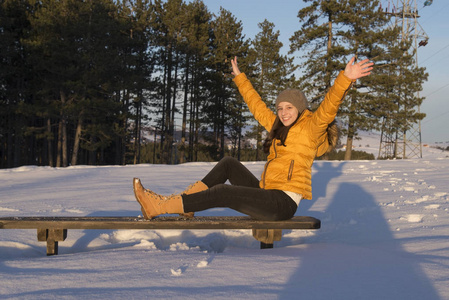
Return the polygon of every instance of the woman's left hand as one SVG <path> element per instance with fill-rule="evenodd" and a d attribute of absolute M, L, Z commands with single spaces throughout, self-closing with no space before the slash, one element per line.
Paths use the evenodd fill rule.
<path fill-rule="evenodd" d="M 238 67 L 237 58 L 237 56 L 235 56 L 234 59 L 231 59 L 231 63 L 232 67 L 233 70 L 231 74 L 234 76 L 236 76 L 240 74 L 241 73 Z"/>
<path fill-rule="evenodd" d="M 355 58 L 354 56 L 348 63 L 344 71 L 344 75 L 351 79 L 351 80 L 355 80 L 362 77 L 370 75 L 373 68 L 374 63 L 369 61 L 369 59 L 366 59 L 354 64 Z"/>

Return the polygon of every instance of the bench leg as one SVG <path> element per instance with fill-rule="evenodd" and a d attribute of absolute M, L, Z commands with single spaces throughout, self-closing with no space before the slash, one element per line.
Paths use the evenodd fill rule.
<path fill-rule="evenodd" d="M 66 239 L 67 235 L 67 229 L 37 229 L 37 233 L 38 241 L 46 241 L 47 243 L 47 256 L 56 255 L 58 254 L 58 241 L 63 241 Z"/>
<path fill-rule="evenodd" d="M 273 244 L 272 243 L 270 244 L 262 242 L 260 242 L 260 249 L 268 249 L 273 248 Z"/>
<path fill-rule="evenodd" d="M 282 229 L 253 229 L 252 232 L 255 239 L 261 242 L 261 244 L 260 248 L 263 249 L 273 248 L 273 245 L 274 241 L 280 241 L 282 236 Z"/>

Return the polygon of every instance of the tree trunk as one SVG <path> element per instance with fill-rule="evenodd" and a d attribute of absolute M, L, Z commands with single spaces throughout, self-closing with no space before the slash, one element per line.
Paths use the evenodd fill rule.
<path fill-rule="evenodd" d="M 169 163 L 170 159 L 170 155 L 171 151 L 173 138 L 170 131 L 171 123 L 171 96 L 172 80 L 172 76 L 171 72 L 172 72 L 173 64 L 172 60 L 173 58 L 172 50 L 172 46 L 170 43 L 167 48 L 168 48 L 167 69 L 167 78 L 165 94 L 166 96 L 165 122 L 164 126 L 165 128 L 165 145 L 164 150 L 162 154 L 163 158 L 163 163 Z"/>
<path fill-rule="evenodd" d="M 175 70 L 173 82 L 172 101 L 171 113 L 170 124 L 170 134 L 172 137 L 172 142 L 170 156 L 170 164 L 177 163 L 176 154 L 177 145 L 172 146 L 174 141 L 175 141 L 176 128 L 175 127 L 175 115 L 176 105 L 177 87 L 178 65 L 179 53 L 180 52 L 176 51 L 175 64 Z"/>
<path fill-rule="evenodd" d="M 77 127 L 76 129 L 74 142 L 72 154 L 71 163 L 72 166 L 77 165 L 77 160 L 81 135 L 83 123 L 83 112 L 81 112 L 79 116 Z"/>
<path fill-rule="evenodd" d="M 220 127 L 220 146 L 221 144 L 220 151 L 220 155 L 219 160 L 223 158 L 225 153 L 225 120 L 224 112 L 222 112 L 222 115 Z"/>
<path fill-rule="evenodd" d="M 191 97 L 190 106 L 190 113 L 189 134 L 189 151 L 188 158 L 189 156 L 189 161 L 195 161 L 194 158 L 194 141 L 195 131 L 196 117 L 195 106 L 197 101 L 196 100 L 197 92 L 195 79 L 194 77 L 192 81 L 194 85 L 193 92 Z"/>
<path fill-rule="evenodd" d="M 122 142 L 122 148 L 121 146 L 122 154 L 121 152 L 122 160 L 122 164 L 125 165 L 126 163 L 126 149 L 127 147 L 126 136 L 121 138 Z M 127 111 L 129 108 L 129 90 L 126 90 L 125 94 L 124 105 L 124 111 Z M 128 128 L 128 117 L 126 117 L 123 122 L 123 128 Z M 125 130 L 125 135 L 127 135 L 126 131 Z"/>
<path fill-rule="evenodd" d="M 68 138 L 67 133 L 67 123 L 64 111 L 65 106 L 66 102 L 66 96 L 64 91 L 60 90 L 61 104 L 61 113 L 60 111 L 61 120 L 60 124 L 62 128 L 61 129 L 61 133 L 62 142 L 61 140 L 62 146 L 62 167 L 67 167 L 68 165 L 68 155 L 67 142 Z"/>
<path fill-rule="evenodd" d="M 139 164 L 140 162 L 140 157 L 141 137 L 141 129 L 142 109 L 142 94 L 140 91 L 138 94 L 138 101 L 136 104 L 136 116 L 135 129 L 134 150 L 134 164 Z"/>
<path fill-rule="evenodd" d="M 12 114 L 9 114 L 10 117 L 8 117 L 8 124 L 7 143 L 7 148 L 6 165 L 8 168 L 12 168 L 13 166 L 13 136 L 15 136 L 13 132 L 14 132 L 14 118 Z"/>
<path fill-rule="evenodd" d="M 240 162 L 241 156 L 241 139 L 242 135 L 241 132 L 242 132 L 241 128 L 239 128 L 238 139 L 237 145 L 238 143 L 237 149 L 238 147 L 237 152 L 237 158 Z"/>
<path fill-rule="evenodd" d="M 68 138 L 67 133 L 67 123 L 65 119 L 63 120 L 62 135 L 62 165 L 63 167 L 67 167 L 68 165 L 68 149 L 67 142 Z"/>
<path fill-rule="evenodd" d="M 356 100 L 354 94 L 352 94 L 351 96 L 350 94 L 349 114 L 347 139 L 345 156 L 345 160 L 351 160 L 352 153 L 353 139 L 355 135 L 356 130 L 355 127 L 355 122 L 353 117 L 355 114 L 355 104 L 354 104 Z"/>
<path fill-rule="evenodd" d="M 166 103 L 167 77 L 167 66 L 166 59 L 165 59 L 164 66 L 164 70 L 162 86 L 162 108 L 161 117 L 162 115 L 161 121 L 161 125 L 160 136 L 161 134 L 160 140 L 161 162 L 163 162 L 164 157 L 163 159 L 164 146 L 166 130 L 165 124 L 166 114 Z M 165 53 L 164 56 L 165 57 Z"/>
<path fill-rule="evenodd" d="M 57 148 L 56 167 L 61 167 L 61 163 L 62 159 L 61 160 L 62 148 L 62 125 L 63 121 L 62 120 L 62 116 L 60 116 L 60 119 L 58 123 L 58 137 Z"/>
<path fill-rule="evenodd" d="M 89 153 L 89 165 L 96 165 L 97 163 L 97 150 L 90 150 Z M 90 141 L 91 144 L 94 145 L 96 144 L 97 138 L 95 136 L 91 136 Z"/>
<path fill-rule="evenodd" d="M 344 160 L 351 160 L 352 153 L 353 137 L 351 137 L 348 135 L 346 144 L 346 148 Z"/>
<path fill-rule="evenodd" d="M 263 127 L 258 123 L 257 122 L 256 143 L 256 161 L 261 161 L 260 153 L 263 149 L 262 139 L 262 135 Z"/>
<path fill-rule="evenodd" d="M 52 140 L 51 119 L 49 118 L 47 118 L 47 149 L 48 165 L 51 167 L 53 167 L 53 153 Z"/>
<path fill-rule="evenodd" d="M 16 118 L 14 126 L 14 149 L 13 162 L 13 166 L 16 167 L 20 166 L 21 162 L 21 140 L 22 142 L 21 136 L 22 138 L 21 127 L 22 121 L 21 117 L 16 115 Z"/>
<path fill-rule="evenodd" d="M 333 35 L 332 26 L 331 15 L 329 16 L 328 31 L 327 51 L 328 57 L 327 55 L 326 70 L 326 86 L 328 90 L 331 86 L 331 76 L 330 67 L 331 63 L 330 52 L 332 48 L 332 41 Z"/>
<path fill-rule="evenodd" d="M 187 116 L 188 94 L 189 88 L 189 71 L 190 57 L 188 53 L 186 59 L 186 64 L 184 90 L 183 112 L 182 116 L 181 141 L 180 158 L 179 162 L 184 164 L 185 150 L 186 130 Z"/>
<path fill-rule="evenodd" d="M 196 101 L 195 112 L 195 116 L 196 116 L 195 120 L 194 129 L 194 143 L 193 141 L 194 149 L 194 161 L 198 161 L 198 152 L 199 134 L 199 117 L 198 119 L 199 113 L 199 101 Z"/>

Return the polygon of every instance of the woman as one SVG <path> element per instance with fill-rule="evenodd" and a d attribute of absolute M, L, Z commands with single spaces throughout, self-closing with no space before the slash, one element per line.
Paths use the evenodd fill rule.
<path fill-rule="evenodd" d="M 285 220 L 293 217 L 301 199 L 312 199 L 311 178 L 311 169 L 314 158 L 325 153 L 329 146 L 327 128 L 334 119 L 341 103 L 352 82 L 370 74 L 373 64 L 367 59 L 355 64 L 355 58 L 351 59 L 344 70 L 338 76 L 317 110 L 313 113 L 307 109 L 308 105 L 307 99 L 301 91 L 294 89 L 289 89 L 280 93 L 276 100 L 276 115 L 267 107 L 244 74 L 239 71 L 236 57 L 231 61 L 235 83 L 254 117 L 269 133 L 263 148 L 269 153 L 260 181 L 238 161 L 231 157 L 225 157 L 201 180 L 194 184 L 181 194 L 164 197 L 144 188 L 138 178 L 134 178 L 133 185 L 136 198 L 140 204 L 143 215 L 147 219 L 166 213 L 186 215 L 192 217 L 194 212 L 217 207 L 227 207 L 261 220 Z M 228 179 L 231 184 L 225 184 Z"/>

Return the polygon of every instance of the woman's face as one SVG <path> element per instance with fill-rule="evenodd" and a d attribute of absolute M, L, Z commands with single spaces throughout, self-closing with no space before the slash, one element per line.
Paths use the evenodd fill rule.
<path fill-rule="evenodd" d="M 288 102 L 280 102 L 277 107 L 277 114 L 284 126 L 288 126 L 292 124 L 297 118 L 299 113 L 295 106 Z"/>

